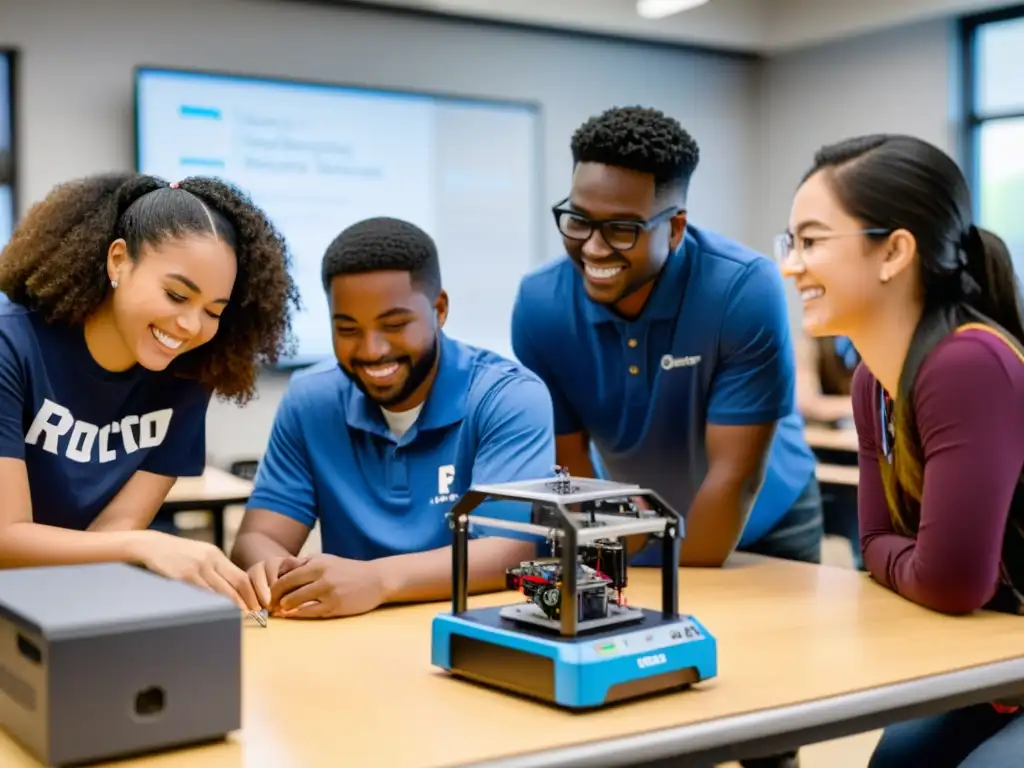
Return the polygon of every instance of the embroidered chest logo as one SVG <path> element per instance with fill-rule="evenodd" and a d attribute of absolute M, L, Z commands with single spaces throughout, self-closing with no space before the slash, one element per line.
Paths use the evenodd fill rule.
<path fill-rule="evenodd" d="M 701 355 L 695 355 L 675 357 L 666 353 L 661 360 L 661 367 L 665 370 L 671 370 L 675 368 L 686 367 L 692 367 L 698 364 L 701 359 Z"/>
<path fill-rule="evenodd" d="M 450 464 L 439 466 L 437 472 L 438 483 L 437 484 L 437 495 L 431 499 L 431 504 L 440 504 L 454 502 L 457 498 L 459 494 L 451 492 L 451 486 L 455 478 L 455 466 Z"/>
<path fill-rule="evenodd" d="M 165 440 L 174 409 L 163 409 L 140 415 L 128 415 L 117 421 L 101 426 L 75 419 L 69 409 L 46 398 L 35 416 L 25 436 L 25 444 L 40 446 L 45 451 L 54 455 L 62 454 L 70 460 L 82 463 L 97 461 L 102 464 L 115 461 L 120 449 L 125 455 L 158 446 Z"/>

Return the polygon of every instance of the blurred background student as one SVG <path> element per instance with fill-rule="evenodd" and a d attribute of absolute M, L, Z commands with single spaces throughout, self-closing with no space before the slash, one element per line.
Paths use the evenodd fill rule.
<path fill-rule="evenodd" d="M 849 338 L 844 336 L 813 338 L 805 333 L 799 333 L 795 344 L 797 368 L 797 405 L 806 423 L 829 428 L 853 429 L 853 409 L 850 395 L 854 373 L 861 359 Z M 862 561 L 857 518 L 857 487 L 838 484 L 823 484 L 821 491 L 825 531 L 826 535 L 841 536 L 849 541 L 852 560 L 855 567 L 862 568 Z M 856 455 L 849 451 L 811 446 L 816 456 L 823 463 L 840 465 L 856 463 Z"/>

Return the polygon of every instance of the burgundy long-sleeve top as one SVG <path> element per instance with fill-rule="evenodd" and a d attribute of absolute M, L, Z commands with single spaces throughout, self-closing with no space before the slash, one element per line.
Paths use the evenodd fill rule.
<path fill-rule="evenodd" d="M 882 428 L 876 378 L 861 364 L 853 380 L 854 417 L 859 438 L 859 522 L 864 564 L 875 579 L 906 598 L 937 611 L 962 614 L 981 608 L 993 597 L 999 583 L 1002 544 L 1012 497 L 1024 466 L 1024 364 L 1004 341 L 986 330 L 966 330 L 948 336 L 935 347 L 922 364 L 913 390 L 915 414 L 923 449 L 924 481 L 919 530 L 915 539 L 895 533 L 885 497 L 879 465 Z"/>

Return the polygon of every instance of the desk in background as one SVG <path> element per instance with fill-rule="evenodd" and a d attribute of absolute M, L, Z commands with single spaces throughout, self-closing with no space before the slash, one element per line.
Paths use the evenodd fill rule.
<path fill-rule="evenodd" d="M 209 510 L 212 516 L 212 524 L 215 544 L 223 550 L 225 543 L 224 513 L 227 506 L 247 503 L 253 488 L 253 482 L 238 477 L 216 467 L 208 466 L 201 477 L 189 477 L 179 478 L 173 486 L 161 508 L 161 512 L 170 513 L 199 510 Z"/>
<path fill-rule="evenodd" d="M 858 439 L 854 429 L 837 429 L 811 424 L 807 424 L 804 431 L 805 438 L 818 459 L 816 474 L 818 481 L 823 485 L 854 487 L 858 486 L 859 474 L 857 463 Z"/>
<path fill-rule="evenodd" d="M 857 487 L 859 483 L 859 468 L 856 466 L 845 466 L 820 463 L 816 465 L 816 476 L 820 484 L 825 485 L 831 485 Z"/>
<path fill-rule="evenodd" d="M 719 676 L 691 690 L 585 714 L 574 714 L 454 679 L 430 665 L 431 618 L 451 603 L 388 608 L 362 616 L 332 621 L 271 620 L 268 627 L 244 630 L 244 729 L 226 742 L 116 764 L 124 768 L 333 768 L 339 765 L 417 768 L 482 764 L 507 768 L 621 766 L 679 757 L 674 766 L 730 760 L 872 730 L 897 720 L 1024 693 L 1024 618 L 990 613 L 959 619 L 934 613 L 904 600 L 855 571 L 736 554 L 725 569 L 681 569 L 680 609 L 698 616 L 719 641 Z M 658 605 L 660 570 L 631 569 L 628 595 L 632 604 Z M 0 764 L 7 768 L 37 768 L 6 736 L 0 734 Z M 470 598 L 470 606 L 508 603 L 520 598 L 514 592 Z"/>
<path fill-rule="evenodd" d="M 856 454 L 859 447 L 856 431 L 852 429 L 836 429 L 809 424 L 804 429 L 805 438 L 812 449 L 817 450 L 823 449 L 827 450 L 848 452 Z"/>

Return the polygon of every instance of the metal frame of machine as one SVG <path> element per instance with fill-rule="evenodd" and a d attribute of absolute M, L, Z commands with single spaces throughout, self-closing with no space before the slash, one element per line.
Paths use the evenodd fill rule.
<path fill-rule="evenodd" d="M 717 674 L 716 641 L 693 617 L 678 614 L 679 548 L 685 520 L 653 491 L 636 485 L 572 476 L 558 469 L 554 478 L 474 486 L 457 501 L 449 515 L 452 528 L 452 612 L 434 617 L 433 663 L 460 676 L 576 709 L 587 708 L 658 691 L 686 686 Z M 528 602 L 496 608 L 468 610 L 468 556 L 470 531 L 476 526 L 536 535 L 550 542 L 554 556 L 527 561 L 507 571 L 507 585 L 524 593 Z M 661 612 L 627 606 L 621 599 L 627 569 L 624 537 L 647 534 L 661 539 Z M 530 502 L 530 523 L 475 514 L 487 500 Z M 523 667 L 519 672 L 506 671 L 516 665 Z M 643 641 L 651 642 L 647 653 Z"/>

